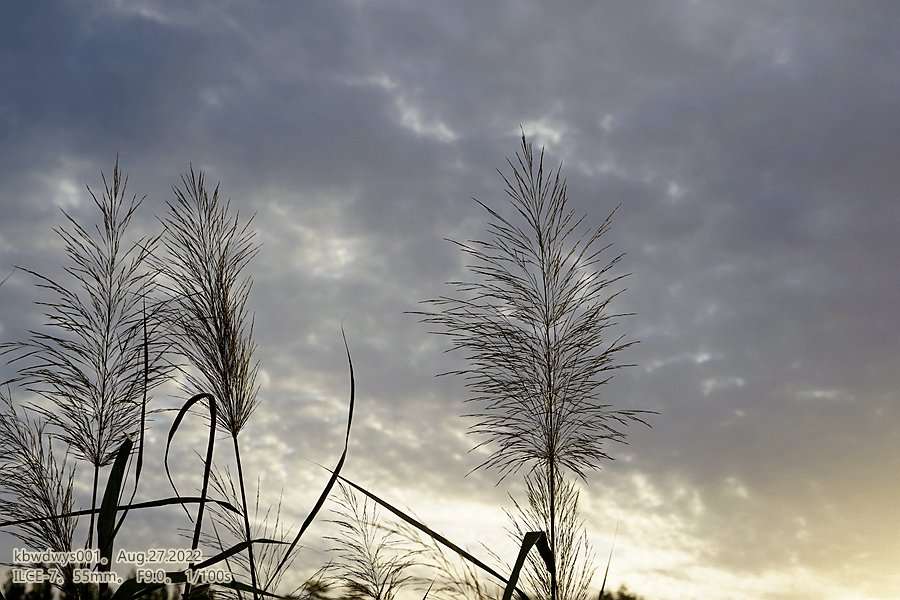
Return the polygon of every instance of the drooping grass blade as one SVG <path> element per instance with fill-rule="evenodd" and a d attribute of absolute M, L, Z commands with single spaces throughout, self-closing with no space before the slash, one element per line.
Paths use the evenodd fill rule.
<path fill-rule="evenodd" d="M 196 403 L 204 399 L 209 399 L 211 417 L 210 428 L 210 438 L 207 455 L 207 461 L 204 471 L 204 489 L 205 491 L 211 465 L 212 451 L 214 443 L 215 429 L 216 404 L 214 399 L 210 394 L 204 393 L 200 393 L 189 399 L 182 407 L 179 411 L 169 431 L 164 459 L 165 470 L 176 496 L 180 496 L 175 485 L 170 473 L 168 465 L 168 458 L 171 442 L 176 432 L 188 410 Z M 198 513 L 198 520 L 202 513 L 203 502 L 201 500 L 201 507 Z M 205 499 L 205 493 L 200 497 Z M 185 507 L 186 514 L 190 517 Z"/>
<path fill-rule="evenodd" d="M 333 487 L 346 459 L 355 401 L 355 380 L 352 362 L 345 334 L 342 326 L 341 331 L 348 359 L 350 375 L 350 397 L 347 426 L 344 449 L 328 483 L 321 494 L 313 509 L 307 517 L 302 526 L 279 565 L 274 571 L 267 584 L 271 582 L 284 566 L 293 550 L 301 537 L 323 505 L 328 495 Z"/>
<path fill-rule="evenodd" d="M 211 469 L 215 438 L 216 416 L 216 403 L 214 397 L 207 393 L 200 393 L 189 399 L 181 408 L 168 434 L 164 463 L 167 475 L 175 493 L 179 495 L 169 470 L 168 463 L 168 455 L 172 439 L 188 410 L 196 403 L 207 398 L 210 412 L 209 435 L 207 453 L 204 468 L 203 481 L 198 512 L 192 544 L 192 550 L 198 547 L 203 514 L 206 502 L 209 478 Z M 189 586 L 184 593 L 189 594 Z M 182 506 L 189 517 L 186 507 Z"/>
<path fill-rule="evenodd" d="M 511 573 L 509 581 L 504 591 L 503 600 L 511 600 L 512 594 L 518 579 L 528 553 L 534 545 L 537 545 L 539 552 L 544 560 L 547 569 L 551 573 L 555 572 L 554 558 L 547 542 L 546 535 L 543 531 L 529 532 L 525 534 L 520 551 L 513 569 Z"/>

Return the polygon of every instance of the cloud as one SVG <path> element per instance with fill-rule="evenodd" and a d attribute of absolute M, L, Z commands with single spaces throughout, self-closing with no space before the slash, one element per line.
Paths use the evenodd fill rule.
<path fill-rule="evenodd" d="M 466 430 L 465 381 L 433 375 L 462 367 L 463 357 L 406 311 L 449 291 L 444 282 L 468 278 L 465 256 L 444 240 L 486 239 L 486 214 L 471 197 L 514 219 L 496 168 L 508 174 L 522 127 L 553 168 L 562 163 L 572 210 L 594 228 L 621 202 L 608 236 L 610 258 L 622 253 L 623 292 L 611 305 L 621 316 L 614 331 L 639 342 L 621 355 L 636 367 L 617 371 L 600 396 L 617 407 L 656 409 L 651 428 L 636 427 L 582 490 L 583 507 L 599 557 L 606 553 L 619 513 L 624 517 L 613 560 L 624 582 L 647 598 L 711 597 L 727 588 L 735 598 L 896 597 L 893 479 L 897 439 L 896 291 L 898 150 L 896 10 L 890 4 L 686 2 L 562 3 L 551 10 L 537 2 L 426 4 L 398 1 L 276 5 L 121 0 L 86 7 L 66 2 L 22 4 L 0 19 L 0 207 L 0 278 L 15 264 L 65 281 L 66 254 L 51 229 L 64 224 L 58 206 L 89 227 L 97 217 L 84 183 L 97 192 L 118 156 L 132 193 L 148 197 L 134 223 L 135 238 L 157 232 L 174 184 L 193 165 L 255 226 L 263 248 L 250 267 L 263 401 L 248 430 L 248 459 L 260 481 L 263 503 L 275 503 L 283 486 L 285 518 L 301 523 L 328 477 L 309 461 L 332 466 L 342 451 L 350 373 L 340 331 L 343 323 L 357 379 L 357 405 L 347 473 L 408 504 L 471 545 L 502 540 L 502 508 L 524 493 L 520 481 L 496 485 L 496 473 L 468 472 L 481 461 Z M 0 288 L 0 329 L 5 340 L 23 339 L 46 322 L 34 279 L 19 270 Z M 135 548 L 184 514 L 176 511 L 128 516 Z M 148 464 L 158 468 L 168 422 L 159 414 Z M 194 454 L 181 455 L 185 489 L 197 486 Z M 199 422 L 178 433 L 191 449 L 205 443 Z M 160 473 L 146 466 L 146 492 L 168 489 Z M 15 365 L 2 365 L 3 380 L 15 375 Z"/>

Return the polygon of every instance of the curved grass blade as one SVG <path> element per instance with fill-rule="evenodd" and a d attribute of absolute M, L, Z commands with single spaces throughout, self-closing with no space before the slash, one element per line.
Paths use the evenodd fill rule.
<path fill-rule="evenodd" d="M 552 574 L 556 574 L 555 563 L 555 558 L 551 549 L 547 541 L 546 534 L 543 538 L 538 539 L 536 543 L 539 553 L 543 559 L 548 572 Z"/>
<path fill-rule="evenodd" d="M 210 394 L 204 393 L 200 393 L 189 399 L 182 407 L 179 411 L 169 432 L 167 442 L 164 460 L 165 469 L 169 480 L 177 497 L 180 497 L 169 470 L 168 463 L 168 455 L 171 443 L 176 431 L 187 412 L 194 404 L 204 399 L 209 399 L 211 417 L 210 426 L 210 439 L 208 447 L 207 458 L 204 473 L 204 493 L 205 491 L 209 476 L 215 432 L 215 419 L 216 413 L 215 400 Z M 203 501 L 201 501 L 200 508 L 198 512 L 198 524 L 202 513 Z M 185 507 L 186 514 L 190 520 L 190 516 Z M 200 498 L 205 499 L 205 492 Z"/>
<path fill-rule="evenodd" d="M 508 583 L 504 591 L 503 600 L 511 600 L 512 594 L 518 579 L 528 553 L 534 545 L 537 545 L 541 555 L 549 572 L 553 573 L 555 569 L 553 556 L 546 539 L 546 534 L 541 531 L 536 532 L 529 532 L 525 534 L 520 551 L 513 569 Z"/>
<path fill-rule="evenodd" d="M 307 517 L 285 555 L 267 582 L 266 587 L 271 583 L 284 566 L 301 537 L 323 505 L 325 500 L 333 487 L 346 459 L 355 401 L 355 381 L 352 361 L 345 333 L 341 327 L 342 335 L 348 359 L 350 375 L 350 397 L 347 426 L 344 449 L 328 483 L 321 494 L 313 509 Z"/>
<path fill-rule="evenodd" d="M 222 561 L 246 549 L 252 544 L 287 544 L 282 540 L 277 540 L 265 538 L 241 542 L 220 553 L 209 558 L 196 565 L 194 569 L 202 569 Z"/>
<path fill-rule="evenodd" d="M 112 563 L 113 542 L 115 537 L 116 515 L 119 496 L 133 443 L 130 437 L 126 432 L 126 438 L 118 452 L 107 482 L 97 521 L 97 538 L 101 559 L 97 567 L 98 571 L 102 572 L 110 570 Z M 102 582 L 99 589 L 101 599 L 105 594 L 108 583 Z"/>
<path fill-rule="evenodd" d="M 208 398 L 210 410 L 210 431 L 207 450 L 201 494 L 201 501 L 198 508 L 198 515 L 194 535 L 192 542 L 192 549 L 198 548 L 202 520 L 207 494 L 213 454 L 215 437 L 216 405 L 213 397 L 209 394 L 202 394 L 199 396 Z"/>
<path fill-rule="evenodd" d="M 209 478 L 211 469 L 215 438 L 216 416 L 216 402 L 212 395 L 207 393 L 200 393 L 189 399 L 181 408 L 169 432 L 164 460 L 166 472 L 175 493 L 179 496 L 178 492 L 170 473 L 168 465 L 168 455 L 171 443 L 176 431 L 187 412 L 194 404 L 207 398 L 210 412 L 210 426 L 207 453 L 204 468 L 203 481 L 194 535 L 192 541 L 192 550 L 198 547 L 203 514 L 206 502 Z M 185 595 L 189 595 L 191 586 L 187 585 L 185 591 Z M 182 505 L 189 517 L 186 507 Z"/>
<path fill-rule="evenodd" d="M 176 504 L 194 504 L 204 502 L 217 504 L 225 509 L 235 513 L 240 514 L 239 510 L 228 502 L 212 499 L 205 499 L 198 497 L 177 497 L 117 506 L 117 511 L 121 510 L 151 508 Z M 75 511 L 58 515 L 8 521 L 0 522 L 0 527 L 12 526 L 19 525 L 41 521 L 89 515 L 99 511 L 88 509 Z"/>

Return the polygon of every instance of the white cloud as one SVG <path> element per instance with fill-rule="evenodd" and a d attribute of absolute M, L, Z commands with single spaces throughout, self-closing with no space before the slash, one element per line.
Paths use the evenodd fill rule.
<path fill-rule="evenodd" d="M 803 401 L 814 400 L 823 400 L 835 402 L 839 401 L 844 402 L 851 402 L 855 399 L 852 394 L 848 393 L 846 389 L 838 388 L 832 389 L 808 389 L 800 390 L 794 393 L 795 397 L 799 400 Z"/>
<path fill-rule="evenodd" d="M 704 396 L 708 396 L 713 393 L 737 387 L 739 388 L 744 386 L 746 382 L 742 377 L 714 377 L 712 378 L 706 379 L 701 382 L 701 389 Z"/>
<path fill-rule="evenodd" d="M 421 137 L 430 138 L 442 143 L 449 143 L 454 141 L 459 137 L 445 122 L 435 115 L 431 114 L 427 106 L 423 106 L 418 90 L 408 88 L 400 83 L 397 79 L 383 73 L 364 78 L 345 78 L 346 82 L 352 85 L 373 85 L 385 91 L 392 99 L 395 110 L 395 115 L 400 125 Z"/>

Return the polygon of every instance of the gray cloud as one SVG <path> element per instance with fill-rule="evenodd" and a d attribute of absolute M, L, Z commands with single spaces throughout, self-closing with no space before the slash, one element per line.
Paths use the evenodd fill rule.
<path fill-rule="evenodd" d="M 263 249 L 251 265 L 263 402 L 246 434 L 249 460 L 270 503 L 284 487 L 287 520 L 300 523 L 327 478 L 309 460 L 332 466 L 340 453 L 350 381 L 340 330 L 342 319 L 356 368 L 358 403 L 347 471 L 352 478 L 422 510 L 475 548 L 480 538 L 501 539 L 507 492 L 522 497 L 521 482 L 496 483 L 495 473 L 466 473 L 480 462 L 466 429 L 463 381 L 433 375 L 460 367 L 462 359 L 408 312 L 448 290 L 443 282 L 466 277 L 464 259 L 447 239 L 485 238 L 485 215 L 472 196 L 510 216 L 499 175 L 518 147 L 519 125 L 546 153 L 546 166 L 563 165 L 572 208 L 595 227 L 621 202 L 608 237 L 627 277 L 614 309 L 628 313 L 615 330 L 641 342 L 622 354 L 635 367 L 618 372 L 603 394 L 615 406 L 656 410 L 652 429 L 635 428 L 581 492 L 588 526 L 600 557 L 622 515 L 611 577 L 652 598 L 878 598 L 896 596 L 900 582 L 891 577 L 896 526 L 893 473 L 897 473 L 896 318 L 898 139 L 898 12 L 890 3 L 652 2 L 559 4 L 470 2 L 438 7 L 406 2 L 336 2 L 321 4 L 180 3 L 149 0 L 96 5 L 49 1 L 10 9 L 0 21 L 0 207 L 0 266 L 16 264 L 62 279 L 64 254 L 51 229 L 63 223 L 57 205 L 87 224 L 96 217 L 84 183 L 97 192 L 118 155 L 134 194 L 148 196 L 134 229 L 141 236 L 156 232 L 172 188 L 192 163 L 246 219 L 251 214 Z M 32 280 L 18 272 L 3 285 L 0 330 L 4 340 L 21 339 L 43 322 Z M 178 516 L 132 515 L 134 545 Z M 149 473 L 144 494 L 167 494 L 162 474 Z M 168 424 L 163 413 L 155 431 L 157 463 Z M 183 434 L 202 447 L 200 424 Z M 487 523 L 459 527 L 469 513 Z M 193 454 L 179 459 L 189 473 Z"/>

